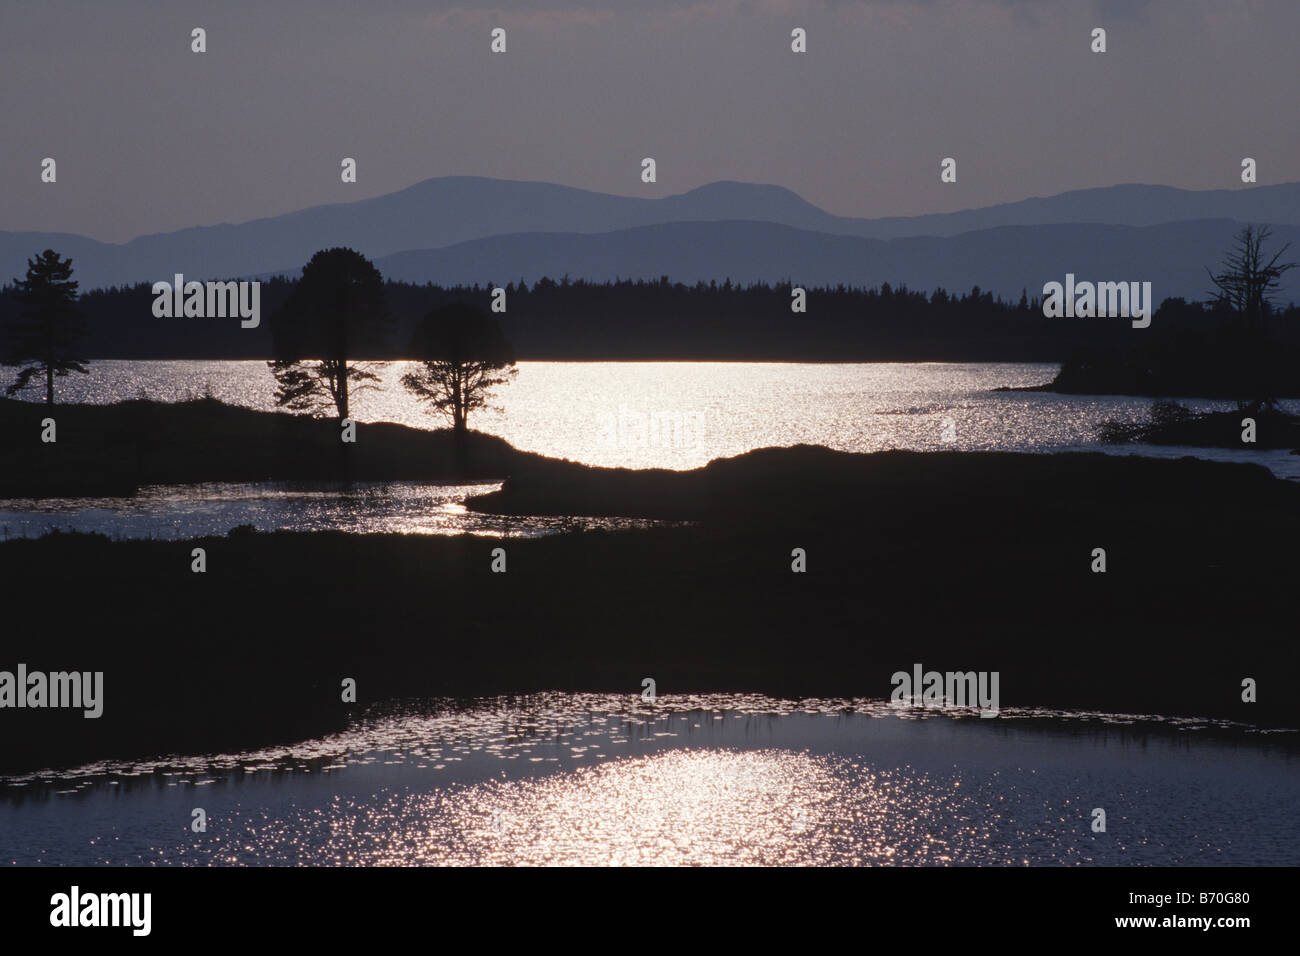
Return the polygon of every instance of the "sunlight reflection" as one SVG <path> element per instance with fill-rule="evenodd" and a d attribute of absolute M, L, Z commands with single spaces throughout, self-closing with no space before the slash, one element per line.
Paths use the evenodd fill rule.
<path fill-rule="evenodd" d="M 295 821 L 294 831 L 307 822 L 309 832 L 293 832 L 276 824 L 251 836 L 255 845 L 287 840 L 316 848 L 304 863 L 556 865 L 806 865 L 888 863 L 905 856 L 910 863 L 951 861 L 948 843 L 927 833 L 927 821 L 938 813 L 952 813 L 955 787 L 904 787 L 895 779 L 842 761 L 785 751 L 707 751 L 670 751 L 532 779 L 492 781 L 452 791 L 419 796 L 392 795 L 380 805 L 341 801 L 318 826 L 330 828 L 328 835 L 311 833 L 312 821 Z M 972 825 L 961 834 L 964 844 L 988 838 Z"/>
<path fill-rule="evenodd" d="M 1294 863 L 1294 744 L 1216 722 L 1004 708 L 997 721 L 922 709 L 905 715 L 884 700 L 779 700 L 756 695 L 663 696 L 650 705 L 636 695 L 547 694 L 481 700 L 469 706 L 434 700 L 374 709 L 337 734 L 254 751 L 97 764 L 0 779 L 0 833 L 22 834 L 1 850 L 0 863 L 85 863 L 87 846 L 104 865 L 397 865 L 460 864 L 980 865 L 1230 862 L 1279 865 Z M 1102 842 L 1092 832 L 1081 788 L 1115 793 L 1111 819 L 1129 822 Z M 199 804 L 221 825 L 201 834 L 157 828 L 163 804 L 183 818 Z M 1193 809 L 1185 804 L 1189 785 L 1205 796 Z M 1248 777 L 1256 789 L 1245 795 L 1231 781 Z M 1241 813 L 1218 813 L 1225 801 L 1236 801 Z"/>

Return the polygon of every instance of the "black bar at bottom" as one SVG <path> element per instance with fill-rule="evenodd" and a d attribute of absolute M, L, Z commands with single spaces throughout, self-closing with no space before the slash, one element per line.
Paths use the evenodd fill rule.
<path fill-rule="evenodd" d="M 249 942 L 373 942 L 399 934 L 414 934 L 434 945 L 452 931 L 462 946 L 478 938 L 498 944 L 510 932 L 534 940 L 577 933 L 592 945 L 591 928 L 620 926 L 649 945 L 704 919 L 710 931 L 741 937 L 769 932 L 776 923 L 813 943 L 832 929 L 871 943 L 956 939 L 967 928 L 986 942 L 1017 939 L 1026 932 L 1064 939 L 1095 938 L 1186 941 L 1194 936 L 1230 946 L 1255 930 L 1286 929 L 1295 908 L 1287 905 L 1296 875 L 1294 868 L 1025 868 L 890 868 L 855 870 L 568 870 L 385 868 L 376 869 L 16 868 L 0 871 L 0 929 L 7 943 L 26 937 L 76 937 L 81 942 L 119 937 L 127 946 L 148 941 L 193 942 L 216 930 L 227 944 L 244 938 Z M 52 926 L 52 919 L 71 924 L 73 886 L 80 906 L 75 921 L 118 918 L 119 926 Z M 148 934 L 144 936 L 144 896 L 103 898 L 102 894 L 147 894 Z"/>

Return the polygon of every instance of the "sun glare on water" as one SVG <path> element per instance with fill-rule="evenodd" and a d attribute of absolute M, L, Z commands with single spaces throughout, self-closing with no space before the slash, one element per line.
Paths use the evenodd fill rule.
<path fill-rule="evenodd" d="M 381 802 L 352 803 L 344 798 L 317 822 L 329 835 L 282 833 L 283 820 L 249 836 L 262 845 L 286 839 L 317 848 L 307 862 L 388 865 L 741 865 L 889 863 L 895 859 L 897 838 L 905 836 L 910 862 L 950 862 L 943 843 L 926 839 L 925 818 L 942 809 L 932 793 L 908 799 L 897 786 L 850 763 L 785 751 L 679 750 L 623 760 L 540 777 L 486 783 L 416 796 L 389 793 Z M 294 821 L 293 826 L 313 828 L 311 819 Z"/>

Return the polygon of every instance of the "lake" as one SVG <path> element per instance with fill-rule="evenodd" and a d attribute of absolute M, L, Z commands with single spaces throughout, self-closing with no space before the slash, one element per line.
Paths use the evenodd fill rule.
<path fill-rule="evenodd" d="M 1077 396 L 993 391 L 1000 386 L 1028 386 L 1051 380 L 1057 366 L 1037 364 L 887 363 L 883 364 L 522 362 L 516 381 L 499 390 L 495 405 L 470 421 L 473 428 L 496 434 L 520 449 L 600 466 L 686 469 L 762 447 L 811 443 L 859 453 L 895 448 L 922 450 L 1092 451 L 1259 462 L 1287 479 L 1300 477 L 1300 457 L 1281 452 L 1098 445 L 1097 428 L 1108 419 L 1135 421 L 1147 416 L 1150 399 L 1117 396 Z M 0 500 L 0 535 L 33 536 L 55 529 L 97 531 L 120 537 L 181 537 L 221 533 L 243 523 L 260 529 L 399 531 L 415 533 L 542 534 L 565 526 L 554 519 L 502 521 L 465 512 L 464 496 L 496 486 L 460 487 L 403 483 L 365 484 L 346 489 L 324 485 L 271 483 L 250 485 L 210 485 L 148 489 L 135 499 Z M 243 361 L 103 361 L 58 383 L 60 400 L 102 403 L 140 397 L 172 401 L 209 392 L 224 401 L 266 410 L 274 409 L 274 381 L 264 362 Z M 419 427 L 443 427 L 397 383 L 409 363 L 391 363 L 383 369 L 381 388 L 357 393 L 352 412 L 358 421 L 392 421 Z M 1228 402 L 1187 401 L 1194 409 L 1227 408 Z"/>
<path fill-rule="evenodd" d="M 346 865 L 460 864 L 1164 865 L 1300 863 L 1300 826 L 1291 810 L 1300 798 L 1295 733 L 1257 733 L 1207 723 L 1005 709 L 996 720 L 920 710 L 896 711 L 882 701 L 780 701 L 753 694 L 677 698 L 568 694 L 480 701 L 465 708 L 433 701 L 373 712 L 341 734 L 257 752 L 94 766 L 0 781 L 0 860 L 7 864 Z M 206 813 L 206 832 L 191 829 L 195 807 Z M 1096 808 L 1105 810 L 1105 832 L 1093 832 Z"/>
<path fill-rule="evenodd" d="M 892 709 L 882 701 L 782 701 L 754 695 L 662 697 L 558 694 L 460 703 L 422 701 L 368 710 L 343 733 L 253 752 L 109 762 L 0 780 L 0 861 L 11 864 L 195 865 L 502 864 L 1145 864 L 1300 864 L 1296 735 L 1198 721 L 1004 709 L 996 720 Z M 1003 364 L 794 365 L 786 364 L 529 362 L 475 425 L 524 449 L 599 465 L 687 468 L 759 447 L 807 442 L 861 452 L 891 448 L 1187 454 L 1187 449 L 1105 449 L 1094 441 L 1101 421 L 1145 417 L 1148 399 L 994 392 L 1050 380 L 1054 366 Z M 464 498 L 496 485 L 265 483 L 146 488 L 134 498 L 0 501 L 0 532 L 33 536 L 57 526 L 125 537 L 189 537 L 251 524 L 259 528 L 532 536 L 603 523 L 565 518 L 511 520 L 466 512 Z M 262 409 L 273 408 L 271 375 L 257 362 L 99 362 L 91 374 L 60 382 L 64 400 L 175 399 L 203 393 Z M 384 371 L 385 390 L 358 395 L 355 417 L 436 426 L 395 384 L 401 367 Z M 1282 476 L 1297 477 L 1300 459 L 1283 453 L 1197 451 L 1202 457 L 1260 461 Z M 206 814 L 206 832 L 190 829 L 196 807 Z M 1093 832 L 1093 810 L 1105 810 L 1106 831 Z"/>

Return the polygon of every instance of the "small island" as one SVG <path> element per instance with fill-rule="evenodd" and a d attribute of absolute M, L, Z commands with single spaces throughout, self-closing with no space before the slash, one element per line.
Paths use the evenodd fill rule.
<path fill-rule="evenodd" d="M 1146 396 L 1155 399 L 1149 419 L 1138 423 L 1109 421 L 1098 436 L 1105 442 L 1263 450 L 1300 447 L 1300 417 L 1283 409 L 1281 401 L 1300 398 L 1300 308 L 1280 308 L 1272 298 L 1282 276 L 1297 264 L 1281 261 L 1290 244 L 1270 253 L 1265 247 L 1271 233 L 1267 227 L 1246 226 L 1240 231 L 1219 272 L 1207 275 L 1216 292 L 1206 304 L 1173 297 L 1162 302 L 1149 329 L 1124 347 L 1112 341 L 1105 346 L 1081 349 L 1066 358 L 1054 380 L 1041 385 L 998 390 L 1065 394 Z M 1192 411 L 1176 399 L 1231 400 L 1237 408 L 1230 411 Z"/>

